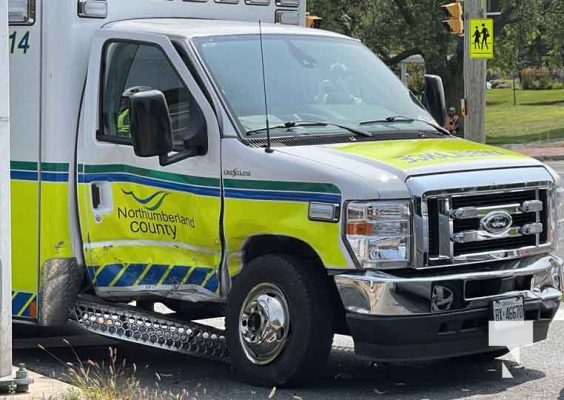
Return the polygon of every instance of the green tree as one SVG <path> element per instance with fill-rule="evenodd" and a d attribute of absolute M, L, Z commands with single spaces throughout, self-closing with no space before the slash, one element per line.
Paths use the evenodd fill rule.
<path fill-rule="evenodd" d="M 310 12 L 323 18 L 322 28 L 342 33 L 358 38 L 392 68 L 405 58 L 414 54 L 421 54 L 425 59 L 427 73 L 437 74 L 443 78 L 448 104 L 458 104 L 458 99 L 463 98 L 463 60 L 464 44 L 463 39 L 449 33 L 441 21 L 445 18 L 440 6 L 449 0 L 309 0 L 308 7 Z M 564 55 L 564 0 L 501 0 L 502 14 L 495 18 L 494 32 L 496 38 L 495 59 L 489 62 L 490 67 L 506 72 L 514 71 L 516 59 L 540 59 L 544 62 L 561 63 Z"/>
<path fill-rule="evenodd" d="M 426 61 L 426 72 L 442 76 L 448 101 L 451 105 L 463 96 L 463 83 L 462 68 L 463 62 L 462 39 L 450 34 L 441 22 L 444 18 L 440 5 L 444 2 L 433 0 L 361 0 L 353 1 L 331 0 L 309 0 L 309 12 L 323 18 L 322 28 L 339 32 L 358 38 L 381 58 L 387 64 L 393 68 L 402 60 L 412 55 L 421 54 Z"/>

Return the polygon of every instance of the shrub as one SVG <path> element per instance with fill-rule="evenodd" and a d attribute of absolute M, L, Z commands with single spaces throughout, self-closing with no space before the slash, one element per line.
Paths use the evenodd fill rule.
<path fill-rule="evenodd" d="M 531 90 L 552 89 L 555 83 L 553 76 L 553 72 L 549 68 L 543 67 L 528 67 L 521 70 L 520 75 L 520 80 L 522 89 L 527 90 Z"/>

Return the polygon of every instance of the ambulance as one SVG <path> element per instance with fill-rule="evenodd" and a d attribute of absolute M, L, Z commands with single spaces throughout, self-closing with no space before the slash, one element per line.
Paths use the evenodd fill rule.
<path fill-rule="evenodd" d="M 491 340 L 490 322 L 512 321 L 531 327 L 531 342 L 545 339 L 562 294 L 562 260 L 556 255 L 564 219 L 563 192 L 558 175 L 543 163 L 514 152 L 453 137 L 440 126 L 446 113 L 441 79 L 428 75 L 423 101 L 419 101 L 379 59 L 358 40 L 306 26 L 306 0 L 9 0 L 13 314 L 15 323 L 54 326 L 70 323 L 97 334 L 186 354 L 229 360 L 241 378 L 256 385 L 288 385 L 306 381 L 322 370 L 336 333 L 353 336 L 356 356 L 379 361 L 424 360 L 478 354 L 497 355 L 505 344 Z M 225 317 L 225 331 L 197 322 L 209 317 Z M 157 313 L 155 303 L 165 304 L 173 313 Z"/>

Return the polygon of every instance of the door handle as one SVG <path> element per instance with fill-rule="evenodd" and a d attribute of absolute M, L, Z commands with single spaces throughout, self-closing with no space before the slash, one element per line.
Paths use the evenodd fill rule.
<path fill-rule="evenodd" d="M 105 181 L 90 182 L 90 189 L 91 207 L 95 214 L 99 216 L 103 214 L 111 213 L 113 211 L 112 190 L 111 182 Z"/>
<path fill-rule="evenodd" d="M 94 210 L 98 209 L 101 203 L 101 193 L 100 188 L 96 183 L 92 183 L 91 186 L 91 192 L 92 206 Z"/>

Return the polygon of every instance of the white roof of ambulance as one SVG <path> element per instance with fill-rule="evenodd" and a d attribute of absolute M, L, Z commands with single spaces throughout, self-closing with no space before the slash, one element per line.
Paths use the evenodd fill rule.
<path fill-rule="evenodd" d="M 155 18 L 153 19 L 144 19 L 126 20 L 110 23 L 104 26 L 104 29 L 120 31 L 162 34 L 169 36 L 189 38 L 207 36 L 230 35 L 255 34 L 259 34 L 259 26 L 257 22 L 246 22 L 219 20 L 189 19 L 184 19 L 176 18 L 172 19 L 164 18 Z M 318 29 L 307 28 L 291 25 L 262 23 L 262 34 L 301 34 L 347 38 L 348 37 L 335 33 Z"/>

